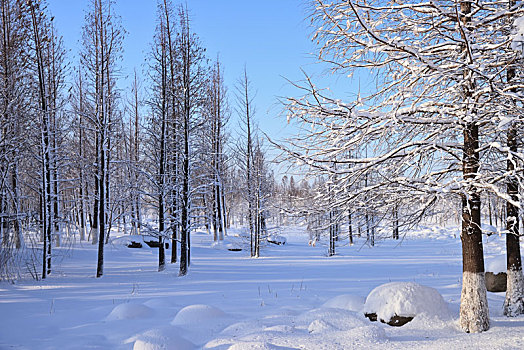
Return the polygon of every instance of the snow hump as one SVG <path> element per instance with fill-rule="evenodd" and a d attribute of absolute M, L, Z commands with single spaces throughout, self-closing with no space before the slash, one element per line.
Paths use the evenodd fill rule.
<path fill-rule="evenodd" d="M 223 311 L 213 306 L 201 304 L 197 304 L 191 305 L 185 307 L 179 311 L 171 323 L 173 325 L 181 326 L 192 325 L 204 322 L 208 322 L 216 319 L 225 317 L 226 315 Z"/>
<path fill-rule="evenodd" d="M 124 303 L 116 306 L 107 317 L 106 320 L 110 321 L 117 320 L 122 320 L 139 319 L 151 317 L 154 313 L 154 310 L 145 305 L 139 304 L 128 303 Z"/>
<path fill-rule="evenodd" d="M 429 317 L 435 317 L 441 319 L 449 319 L 450 313 L 447 304 L 436 289 L 425 286 L 412 282 L 392 282 L 377 287 L 371 291 L 366 300 L 364 307 L 364 313 L 376 313 L 379 319 L 388 321 L 395 315 L 409 317 L 413 317 L 423 314 Z"/>

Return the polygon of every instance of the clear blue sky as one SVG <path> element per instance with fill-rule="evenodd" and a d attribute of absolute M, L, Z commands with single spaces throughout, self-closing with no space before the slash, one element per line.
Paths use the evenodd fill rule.
<path fill-rule="evenodd" d="M 256 118 L 261 129 L 277 139 L 290 133 L 290 128 L 286 126 L 285 118 L 279 115 L 281 108 L 276 97 L 296 95 L 302 93 L 288 84 L 285 78 L 295 81 L 302 79 L 301 67 L 310 73 L 320 73 L 323 68 L 314 64 L 315 58 L 310 54 L 316 50 L 309 38 L 312 31 L 307 18 L 307 0 L 187 0 L 194 32 L 198 34 L 207 50 L 208 57 L 214 59 L 219 52 L 225 71 L 225 81 L 229 90 L 231 105 L 234 101 L 234 85 L 242 73 L 245 63 L 250 78 L 257 93 L 255 101 L 256 109 Z M 124 75 L 131 75 L 135 68 L 141 73 L 145 55 L 149 51 L 156 23 L 156 0 L 116 0 L 116 12 L 122 17 L 122 22 L 128 33 L 124 45 L 124 56 L 122 64 Z M 78 62 L 77 55 L 84 16 L 89 0 L 49 0 L 49 9 L 55 17 L 56 26 L 70 52 L 69 58 L 74 62 Z M 346 79 L 322 79 L 323 84 L 328 80 L 330 85 L 338 85 L 337 90 L 346 95 L 353 95 L 356 91 L 351 82 Z M 230 127 L 234 131 L 236 122 L 233 118 Z"/>

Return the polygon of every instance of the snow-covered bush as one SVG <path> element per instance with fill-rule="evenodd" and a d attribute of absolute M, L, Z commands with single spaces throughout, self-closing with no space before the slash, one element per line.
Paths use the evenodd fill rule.
<path fill-rule="evenodd" d="M 391 282 L 377 287 L 371 291 L 366 300 L 364 307 L 364 313 L 369 314 L 376 314 L 378 319 L 388 322 L 395 316 L 411 317 L 415 317 L 419 315 L 424 315 L 431 318 L 448 319 L 450 314 L 447 304 L 436 289 L 418 284 L 413 282 Z"/>

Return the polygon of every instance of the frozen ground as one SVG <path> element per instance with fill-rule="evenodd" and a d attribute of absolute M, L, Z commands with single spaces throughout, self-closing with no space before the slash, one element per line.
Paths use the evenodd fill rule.
<path fill-rule="evenodd" d="M 509 319 L 500 315 L 505 293 L 488 293 L 492 328 L 483 334 L 465 334 L 457 328 L 461 275 L 460 241 L 454 230 L 424 228 L 401 241 L 377 241 L 376 247 L 370 248 L 359 238 L 352 247 L 341 241 L 337 256 L 328 258 L 323 245 L 307 246 L 308 238 L 299 227 L 282 230 L 288 244 L 279 246 L 271 245 L 264 248 L 260 259 L 250 259 L 246 251 L 232 252 L 224 248 L 227 244 L 213 246 L 211 237 L 200 232 L 193 235 L 192 263 L 188 277 L 179 278 L 177 266 L 170 266 L 162 273 L 157 273 L 157 251 L 149 248 L 131 249 L 113 245 L 107 246 L 105 276 L 99 279 L 93 278 L 96 268 L 96 248 L 87 242 L 58 250 L 53 274 L 44 282 L 20 281 L 13 285 L 5 283 L 0 284 L 0 349 L 324 349 L 394 349 L 405 348 L 428 349 L 524 349 L 524 317 Z M 448 316 L 422 315 L 400 328 L 369 322 L 361 313 L 365 297 L 376 287 L 386 282 L 413 282 L 434 288 L 441 294 L 449 309 Z M 494 234 L 486 246 L 486 260 L 496 260 L 504 250 L 504 241 Z M 231 236 L 229 244 L 236 244 Z"/>

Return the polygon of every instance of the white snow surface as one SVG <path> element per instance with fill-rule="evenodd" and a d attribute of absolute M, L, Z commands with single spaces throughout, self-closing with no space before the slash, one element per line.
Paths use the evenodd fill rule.
<path fill-rule="evenodd" d="M 486 259 L 486 269 L 485 267 L 486 272 L 491 272 L 495 274 L 501 273 L 502 272 L 506 272 L 506 256 L 505 254 L 503 255 L 499 255 Z"/>
<path fill-rule="evenodd" d="M 445 320 L 451 317 L 447 304 L 436 289 L 418 284 L 413 282 L 392 282 L 374 288 L 365 300 L 364 313 L 375 313 L 379 319 L 385 320 L 387 322 L 394 316 L 415 317 L 422 315 L 431 318 L 437 318 Z"/>
<path fill-rule="evenodd" d="M 345 295 L 340 295 L 330 299 L 322 305 L 322 307 L 343 309 L 351 311 L 360 312 L 362 311 L 366 298 L 359 296 L 352 295 L 348 295 L 344 294 Z"/>
<path fill-rule="evenodd" d="M 53 271 L 45 281 L 20 280 L 13 284 L 0 282 L 0 349 L 176 349 L 181 350 L 204 349 L 270 349 L 400 349 L 524 349 L 524 316 L 507 318 L 502 315 L 504 293 L 487 293 L 491 322 L 489 331 L 478 334 L 466 334 L 460 328 L 458 322 L 462 272 L 460 239 L 457 229 L 428 226 L 405 235 L 401 240 L 376 240 L 376 247 L 370 247 L 364 238 L 356 237 L 352 246 L 345 239 L 337 242 L 337 256 L 327 257 L 327 242 L 323 237 L 314 247 L 308 245 L 309 237 L 304 227 L 282 228 L 282 234 L 288 238 L 285 245 L 267 245 L 262 247 L 260 259 L 250 258 L 248 249 L 237 252 L 213 248 L 213 236 L 198 231 L 192 235 L 192 258 L 188 276 L 178 277 L 178 264 L 169 264 L 164 272 L 157 272 L 158 250 L 147 247 L 136 249 L 125 248 L 121 243 L 126 237 L 106 246 L 104 277 L 95 279 L 97 247 L 87 242 L 64 239 L 62 248 L 54 248 Z M 403 327 L 393 327 L 366 319 L 363 314 L 363 298 L 378 287 L 391 283 L 426 285 L 439 293 L 441 300 L 433 293 L 426 294 L 426 310 Z M 503 255 L 505 250 L 504 235 L 485 237 L 485 254 L 488 260 Z M 246 246 L 240 230 L 230 229 L 227 244 Z M 449 307 L 449 318 L 444 317 L 432 308 L 436 305 Z M 403 303 L 410 293 L 404 292 L 391 305 Z M 421 300 L 416 297 L 418 313 Z M 388 292 L 380 301 L 388 300 Z"/>
<path fill-rule="evenodd" d="M 511 46 L 513 50 L 522 52 L 524 56 L 524 17 L 520 17 L 515 19 L 513 26 L 514 26 L 514 32 L 513 34 Z"/>

